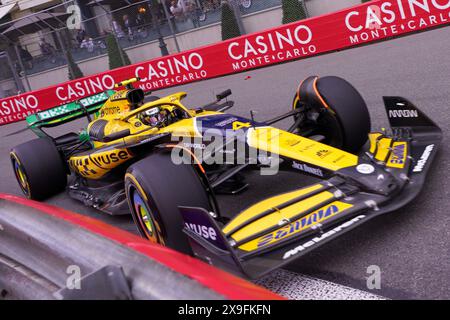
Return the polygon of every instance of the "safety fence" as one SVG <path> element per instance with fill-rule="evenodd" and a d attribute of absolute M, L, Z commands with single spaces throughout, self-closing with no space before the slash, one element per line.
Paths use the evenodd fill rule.
<path fill-rule="evenodd" d="M 156 90 L 231 74 L 304 58 L 396 37 L 406 34 L 446 25 L 450 22 L 450 0 L 423 0 L 419 1 L 405 0 L 375 0 L 341 11 L 288 24 L 275 28 L 235 38 L 215 44 L 143 62 L 53 86 L 43 89 L 0 100 L 0 125 L 22 120 L 29 114 L 73 101 L 114 87 L 114 84 L 124 79 L 135 77 L 140 77 L 139 86 L 145 90 Z"/>
<path fill-rule="evenodd" d="M 107 53 L 108 38 L 113 37 L 115 44 L 123 50 L 154 41 L 160 41 L 161 55 L 168 55 L 169 51 L 165 39 L 172 38 L 176 43 L 173 51 L 180 52 L 184 47 L 177 42 L 178 34 L 221 22 L 222 0 L 94 0 L 86 3 L 79 0 L 68 0 L 33 14 L 0 24 L 0 41 L 7 45 L 0 46 L 10 57 L 12 63 L 3 65 L 24 80 L 23 88 L 16 88 L 22 92 L 28 89 L 27 77 L 49 70 L 94 58 Z M 241 16 L 281 6 L 281 0 L 228 0 L 235 5 L 237 19 L 242 25 Z M 0 81 L 12 78 L 10 72 L 6 74 L 0 73 Z"/>

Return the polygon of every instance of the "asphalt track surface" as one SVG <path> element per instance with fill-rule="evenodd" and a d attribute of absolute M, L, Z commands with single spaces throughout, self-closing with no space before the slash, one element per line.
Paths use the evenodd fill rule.
<path fill-rule="evenodd" d="M 395 95 L 407 97 L 437 122 L 444 132 L 444 142 L 435 162 L 435 167 L 428 179 L 425 189 L 415 202 L 400 210 L 378 218 L 301 258 L 287 268 L 295 272 L 346 286 L 363 290 L 392 299 L 450 299 L 450 215 L 448 209 L 450 205 L 449 158 L 450 88 L 450 27 L 439 29 L 358 48 L 334 53 L 263 69 L 156 92 L 160 96 L 177 91 L 185 91 L 190 94 L 184 103 L 189 106 L 198 106 L 210 101 L 214 94 L 229 88 L 233 90 L 236 107 L 232 112 L 238 115 L 249 116 L 249 110 L 257 110 L 256 120 L 265 120 L 289 110 L 294 91 L 300 81 L 310 75 L 336 75 L 346 78 L 360 91 L 369 106 L 374 130 L 388 126 L 382 100 L 382 95 Z M 265 197 L 311 184 L 314 180 L 286 174 L 262 179 L 256 174 L 247 179 L 251 185 L 249 191 L 238 196 L 220 196 L 222 212 L 230 215 Z M 0 155 L 0 192 L 22 195 L 11 170 L 8 153 L 13 146 L 34 138 L 32 133 L 28 132 L 11 137 L 1 138 Z M 135 233 L 134 227 L 128 217 L 109 217 L 85 207 L 62 194 L 49 200 L 51 204 L 97 218 Z M 371 264 L 381 268 L 381 290 L 369 290 L 366 283 L 367 269 Z M 24 127 L 23 123 L 0 127 L 0 138 Z M 60 133 L 81 129 L 85 123 L 81 121 L 56 129 Z M 283 123 L 281 127 L 287 127 L 289 123 Z"/>

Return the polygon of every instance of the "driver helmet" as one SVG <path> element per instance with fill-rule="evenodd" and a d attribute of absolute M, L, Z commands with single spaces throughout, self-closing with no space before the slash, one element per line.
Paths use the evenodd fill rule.
<path fill-rule="evenodd" d="M 160 107 L 156 107 L 152 108 L 142 112 L 140 116 L 140 119 L 143 124 L 148 126 L 157 127 L 164 123 L 165 121 L 165 116 Z"/>

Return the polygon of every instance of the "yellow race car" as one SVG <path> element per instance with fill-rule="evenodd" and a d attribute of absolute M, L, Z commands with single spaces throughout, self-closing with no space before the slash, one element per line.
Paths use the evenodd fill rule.
<path fill-rule="evenodd" d="M 231 94 L 230 89 L 218 95 L 216 101 L 202 107 L 188 108 L 181 103 L 186 93 L 176 93 L 163 98 L 155 97 L 132 85 L 140 79 L 133 79 L 117 84 L 117 90 L 108 91 L 30 116 L 27 120 L 28 126 L 39 138 L 16 147 L 11 152 L 12 165 L 20 186 L 28 199 L 43 200 L 67 189 L 70 196 L 110 215 L 131 214 L 140 233 L 149 240 L 198 257 L 220 267 L 251 277 L 258 277 L 291 261 L 375 216 L 398 209 L 414 199 L 420 191 L 442 138 L 441 130 L 408 100 L 398 97 L 383 97 L 392 130 L 370 133 L 371 123 L 366 103 L 354 87 L 342 78 L 313 76 L 302 81 L 295 94 L 292 110 L 276 118 L 262 122 L 255 121 L 252 112 L 250 119 L 226 113 L 235 104 L 227 99 Z M 299 189 L 268 198 L 239 213 L 227 213 L 227 219 L 221 214 L 216 198 L 217 193 L 235 194 L 247 190 L 245 175 L 251 170 L 261 171 L 262 187 L 266 188 L 263 176 L 283 171 L 299 175 Z M 58 126 L 85 116 L 90 124 L 81 133 L 69 133 L 60 137 L 50 137 L 46 132 L 47 128 Z M 301 186 L 301 174 L 317 177 L 319 182 L 307 187 Z M 292 118 L 292 126 L 286 130 L 276 129 L 273 124 Z"/>

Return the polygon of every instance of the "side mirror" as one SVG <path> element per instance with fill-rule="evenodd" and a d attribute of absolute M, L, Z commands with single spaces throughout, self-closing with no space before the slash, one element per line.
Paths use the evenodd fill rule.
<path fill-rule="evenodd" d="M 127 94 L 127 100 L 132 106 L 140 104 L 144 101 L 145 97 L 145 94 L 143 90 L 141 89 L 131 89 Z"/>
<path fill-rule="evenodd" d="M 225 99 L 230 96 L 232 95 L 232 93 L 231 89 L 229 89 L 225 91 L 221 93 L 220 93 L 217 95 L 216 96 L 218 102 Z"/>

